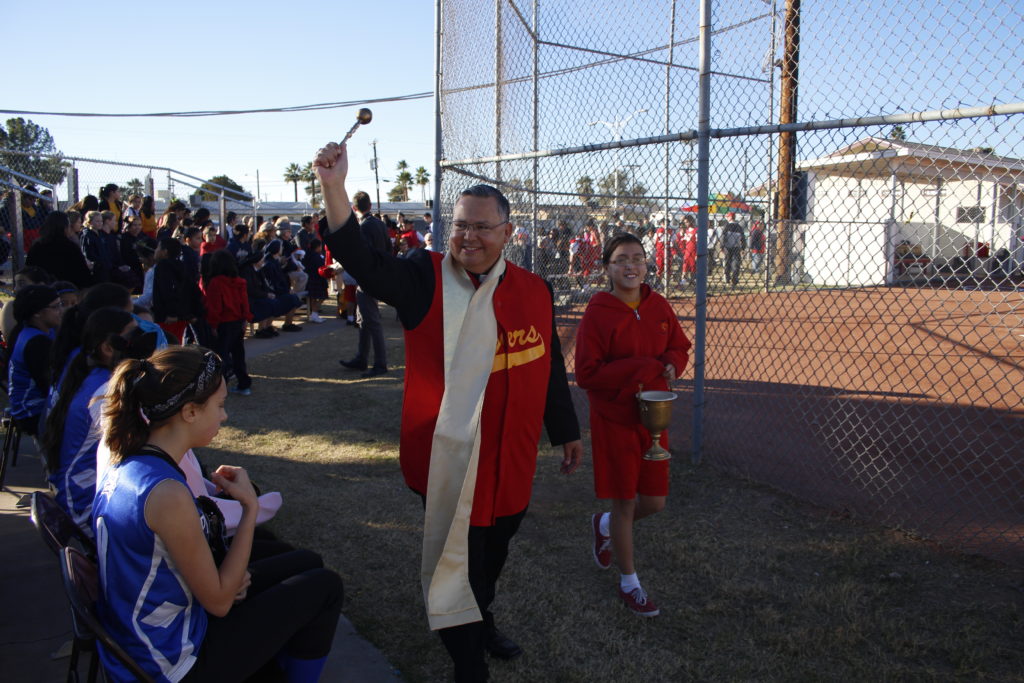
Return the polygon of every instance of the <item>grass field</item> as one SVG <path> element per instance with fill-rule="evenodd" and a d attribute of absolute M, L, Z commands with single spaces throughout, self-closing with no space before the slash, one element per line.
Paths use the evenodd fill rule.
<path fill-rule="evenodd" d="M 589 514 L 602 508 L 594 500 L 589 463 L 569 478 L 558 473 L 559 456 L 542 446 L 533 503 L 513 546 L 494 607 L 500 628 L 522 645 L 527 654 L 512 662 L 492 661 L 493 681 L 971 680 L 1024 681 L 1023 572 L 980 558 L 952 554 L 904 534 L 837 517 L 759 485 L 674 460 L 669 505 L 664 512 L 637 525 L 637 571 L 663 615 L 650 621 L 637 618 L 616 602 L 616 572 L 597 570 L 590 556 Z M 368 381 L 343 370 L 335 360 L 351 356 L 357 334 L 351 327 L 252 361 L 253 396 L 229 398 L 229 422 L 202 456 L 210 466 L 224 462 L 245 465 L 264 490 L 282 490 L 285 505 L 270 527 L 286 540 L 318 551 L 346 580 L 346 615 L 410 681 L 450 680 L 451 668 L 439 640 L 428 630 L 418 585 L 421 503 L 404 485 L 397 461 L 402 361 L 400 332 L 390 309 L 383 309 L 393 373 Z"/>

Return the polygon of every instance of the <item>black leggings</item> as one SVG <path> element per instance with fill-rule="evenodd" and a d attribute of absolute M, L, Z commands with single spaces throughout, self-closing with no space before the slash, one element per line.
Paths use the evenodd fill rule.
<path fill-rule="evenodd" d="M 243 681 L 258 671 L 280 652 L 300 660 L 324 658 L 330 651 L 341 607 L 343 594 L 342 580 L 335 572 L 323 568 L 319 555 L 306 550 L 296 550 L 257 561 L 251 566 L 252 582 L 245 600 L 233 606 L 227 615 L 220 618 L 209 615 L 207 630 L 195 664 L 183 680 L 191 683 L 207 681 L 218 682 Z"/>
<path fill-rule="evenodd" d="M 229 363 L 238 381 L 237 389 L 249 389 L 252 383 L 247 371 L 244 341 L 244 321 L 229 321 L 220 323 L 217 328 L 217 336 L 214 350 L 220 355 L 226 367 Z"/>

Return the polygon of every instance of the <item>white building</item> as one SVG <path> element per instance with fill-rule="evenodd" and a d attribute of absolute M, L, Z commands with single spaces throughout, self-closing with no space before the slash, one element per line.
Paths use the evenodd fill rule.
<path fill-rule="evenodd" d="M 828 286 L 887 285 L 908 277 L 936 274 L 963 258 L 1007 249 L 1017 269 L 1024 265 L 1024 160 L 998 156 L 982 149 L 964 150 L 869 136 L 824 157 L 798 162 L 797 169 L 806 175 L 805 217 L 793 225 L 801 281 Z M 992 266 L 983 259 L 974 259 L 973 267 L 983 269 Z M 751 190 L 751 194 L 765 194 L 765 186 Z M 981 251 L 971 245 L 983 244 Z"/>

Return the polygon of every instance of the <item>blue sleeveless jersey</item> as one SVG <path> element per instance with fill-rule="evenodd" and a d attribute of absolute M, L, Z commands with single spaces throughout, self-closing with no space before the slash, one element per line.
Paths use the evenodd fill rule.
<path fill-rule="evenodd" d="M 17 420 L 40 416 L 45 406 L 47 388 L 38 386 L 29 373 L 25 363 L 24 354 L 26 346 L 30 340 L 37 336 L 47 334 L 33 327 L 24 327 L 18 336 L 10 358 L 8 369 L 8 389 L 11 414 Z"/>
<path fill-rule="evenodd" d="M 101 403 L 91 401 L 98 392 L 104 391 L 111 374 L 109 368 L 97 367 L 90 371 L 72 399 L 65 418 L 58 470 L 50 475 L 49 480 L 56 492 L 55 500 L 86 533 L 92 533 L 91 515 L 96 489 L 96 454 L 101 436 L 100 421 Z"/>
<path fill-rule="evenodd" d="M 193 666 L 207 627 L 207 614 L 191 593 L 170 558 L 162 541 L 147 525 L 144 514 L 145 504 L 154 486 L 167 479 L 178 481 L 187 488 L 185 477 L 170 463 L 155 456 L 131 456 L 106 472 L 96 496 L 94 506 L 94 527 L 99 556 L 100 581 L 99 618 L 114 639 L 130 656 L 159 681 L 180 681 Z M 102 662 L 112 681 L 134 681 L 131 674 L 99 644 Z"/>

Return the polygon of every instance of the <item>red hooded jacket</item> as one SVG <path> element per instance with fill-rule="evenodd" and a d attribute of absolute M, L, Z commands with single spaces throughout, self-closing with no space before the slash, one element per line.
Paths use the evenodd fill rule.
<path fill-rule="evenodd" d="M 691 345 L 668 302 L 644 283 L 641 292 L 641 302 L 635 311 L 610 292 L 599 292 L 592 297 L 578 329 L 575 354 L 575 368 L 577 384 L 588 392 L 591 420 L 601 419 L 625 425 L 639 424 L 639 412 L 636 397 L 642 383 L 645 390 L 668 390 L 668 383 L 662 375 L 665 365 L 671 363 L 679 376 L 686 366 Z"/>
<path fill-rule="evenodd" d="M 204 285 L 207 313 L 207 322 L 215 330 L 220 323 L 235 321 L 252 321 L 252 316 L 248 301 L 246 281 L 240 277 L 232 277 L 220 274 Z"/>

